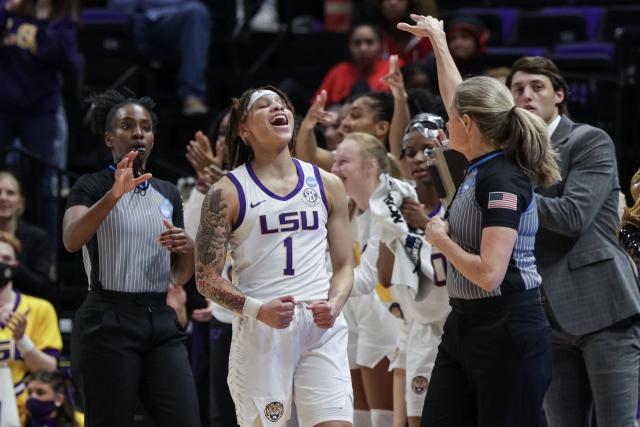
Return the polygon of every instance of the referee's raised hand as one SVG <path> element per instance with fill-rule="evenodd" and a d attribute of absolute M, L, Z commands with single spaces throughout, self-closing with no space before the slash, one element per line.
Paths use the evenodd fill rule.
<path fill-rule="evenodd" d="M 119 198 L 123 195 L 132 190 L 152 177 L 152 173 L 146 173 L 137 178 L 134 177 L 133 164 L 135 159 L 138 155 L 138 151 L 131 151 L 124 156 L 117 164 L 114 174 L 114 183 L 112 187 L 112 193 L 114 197 Z"/>
<path fill-rule="evenodd" d="M 166 229 L 158 238 L 158 243 L 165 248 L 174 253 L 194 253 L 194 241 L 185 233 L 184 229 L 175 226 L 167 220 L 163 218 L 163 223 Z"/>
<path fill-rule="evenodd" d="M 444 26 L 443 21 L 437 19 L 431 16 L 426 16 L 414 14 L 410 14 L 410 18 L 415 22 L 415 25 L 411 25 L 403 22 L 397 24 L 398 29 L 414 34 L 417 38 L 426 37 L 433 38 L 444 34 Z"/>

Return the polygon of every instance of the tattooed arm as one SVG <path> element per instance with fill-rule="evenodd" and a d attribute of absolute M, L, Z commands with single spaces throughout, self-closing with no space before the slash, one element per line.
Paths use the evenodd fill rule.
<path fill-rule="evenodd" d="M 227 246 L 229 241 L 232 221 L 237 217 L 238 197 L 236 190 L 227 178 L 222 178 L 219 182 L 212 186 L 206 195 L 202 207 L 200 225 L 196 237 L 196 279 L 197 287 L 200 293 L 221 305 L 237 313 L 241 313 L 245 302 L 246 296 L 221 276 L 225 263 Z"/>
<path fill-rule="evenodd" d="M 256 318 L 274 328 L 286 328 L 293 318 L 294 301 L 292 297 L 287 296 L 265 303 L 246 295 L 221 276 L 225 262 L 227 248 L 231 234 L 232 225 L 237 220 L 239 200 L 236 188 L 227 177 L 223 177 L 211 187 L 205 198 L 202 208 L 200 224 L 196 237 L 196 282 L 199 293 L 237 314 L 242 314 Z"/>

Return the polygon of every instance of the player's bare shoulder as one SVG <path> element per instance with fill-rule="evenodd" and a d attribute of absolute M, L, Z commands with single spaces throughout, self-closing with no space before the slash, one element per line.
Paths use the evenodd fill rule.
<path fill-rule="evenodd" d="M 320 168 L 320 176 L 322 180 L 324 185 L 328 203 L 328 209 L 331 213 L 333 205 L 337 204 L 346 203 L 347 197 L 343 182 L 339 177 L 332 173 L 326 171 Z"/>

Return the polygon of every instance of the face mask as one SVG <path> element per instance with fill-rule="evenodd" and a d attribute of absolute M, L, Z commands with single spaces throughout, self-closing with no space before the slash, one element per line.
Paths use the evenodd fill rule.
<path fill-rule="evenodd" d="M 27 398 L 26 407 L 31 417 L 32 426 L 52 427 L 58 425 L 54 418 L 49 418 L 50 414 L 58 408 L 54 400 L 39 400 L 32 397 Z"/>
<path fill-rule="evenodd" d="M 15 269 L 15 267 L 7 264 L 5 263 L 0 262 L 0 288 L 4 288 L 12 279 L 14 275 Z"/>

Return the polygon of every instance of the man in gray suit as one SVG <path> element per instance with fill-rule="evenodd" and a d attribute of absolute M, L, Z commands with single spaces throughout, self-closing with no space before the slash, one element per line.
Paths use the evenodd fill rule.
<path fill-rule="evenodd" d="M 625 427 L 634 425 L 638 395 L 638 377 L 640 365 L 640 293 L 631 263 L 617 243 L 615 231 L 618 221 L 618 200 L 619 186 L 614 146 L 609 136 L 602 130 L 588 125 L 574 123 L 566 115 L 567 84 L 551 60 L 540 57 L 524 57 L 515 62 L 507 79 L 507 86 L 511 89 L 516 105 L 537 114 L 546 122 L 552 145 L 558 154 L 562 181 L 553 187 L 536 189 L 540 226 L 536 239 L 535 253 L 538 269 L 542 277 L 545 305 L 552 328 L 553 354 L 553 378 L 544 403 L 549 427 L 590 426 L 594 405 L 597 425 L 603 427 Z"/>

